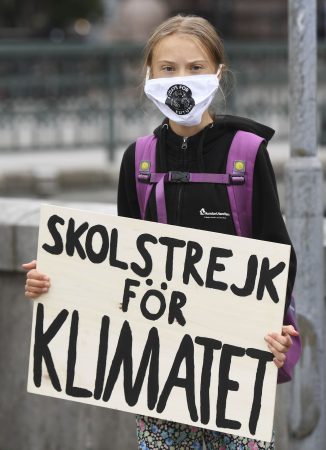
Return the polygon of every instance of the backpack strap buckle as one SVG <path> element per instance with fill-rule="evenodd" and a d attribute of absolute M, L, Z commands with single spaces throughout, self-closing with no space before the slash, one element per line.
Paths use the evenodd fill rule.
<path fill-rule="evenodd" d="M 151 173 L 147 172 L 142 172 L 140 171 L 137 176 L 138 180 L 139 181 L 143 183 L 149 183 L 151 179 Z"/>
<path fill-rule="evenodd" d="M 229 184 L 234 185 L 243 185 L 245 182 L 245 176 L 240 174 L 229 174 Z"/>
<path fill-rule="evenodd" d="M 171 182 L 179 183 L 182 182 L 189 182 L 190 180 L 190 173 L 188 172 L 175 171 L 171 171 L 169 172 L 168 173 L 168 181 Z"/>

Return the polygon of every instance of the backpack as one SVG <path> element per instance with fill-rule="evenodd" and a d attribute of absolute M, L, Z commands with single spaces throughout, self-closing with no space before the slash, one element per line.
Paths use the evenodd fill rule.
<path fill-rule="evenodd" d="M 157 138 L 153 135 L 144 136 L 137 139 L 135 150 L 135 167 L 136 187 L 141 219 L 145 219 L 146 208 L 154 184 L 156 184 L 155 192 L 158 222 L 167 224 L 167 218 L 164 187 L 164 183 L 217 183 L 226 185 L 232 216 L 237 236 L 252 237 L 252 219 L 251 215 L 252 207 L 253 179 L 255 159 L 259 148 L 264 139 L 253 133 L 240 130 L 235 133 L 230 147 L 226 167 L 226 173 L 221 174 L 213 173 L 194 173 L 175 171 L 165 172 L 156 172 L 156 146 Z M 291 380 L 294 367 L 301 355 L 301 341 L 300 337 L 291 336 L 293 343 L 289 351 L 284 366 L 278 370 L 278 384 Z M 291 294 L 291 301 L 283 321 L 283 325 L 293 325 L 297 329 L 294 297 Z"/>

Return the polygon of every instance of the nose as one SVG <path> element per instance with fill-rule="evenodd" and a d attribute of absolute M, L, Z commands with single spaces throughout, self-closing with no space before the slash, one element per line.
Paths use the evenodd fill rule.
<path fill-rule="evenodd" d="M 175 70 L 175 76 L 179 76 L 180 77 L 189 75 L 189 71 L 185 67 L 181 67 Z"/>
<path fill-rule="evenodd" d="M 185 76 L 186 74 L 186 70 L 183 68 L 179 69 L 176 71 L 176 76 Z"/>

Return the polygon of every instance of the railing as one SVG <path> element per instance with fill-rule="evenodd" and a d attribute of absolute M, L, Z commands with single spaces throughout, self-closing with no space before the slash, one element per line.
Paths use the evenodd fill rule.
<path fill-rule="evenodd" d="M 161 121 L 161 116 L 142 94 L 140 66 L 142 49 L 140 45 L 124 44 L 105 45 L 95 44 L 48 44 L 41 41 L 23 44 L 1 44 L 0 52 L 0 151 L 18 151 L 54 148 L 106 146 L 112 160 L 116 148 L 132 142 L 136 136 L 150 132 Z M 233 42 L 225 46 L 233 75 L 233 88 L 224 87 L 224 92 L 228 93 L 225 106 L 221 92 L 217 98 L 216 107 L 219 112 L 247 116 L 269 125 L 277 130 L 276 138 L 283 139 L 288 136 L 288 119 L 287 49 L 285 44 L 248 44 Z M 319 85 L 318 102 L 321 113 L 321 122 L 326 119 L 326 79 L 322 77 L 326 72 L 326 46 L 319 46 Z"/>

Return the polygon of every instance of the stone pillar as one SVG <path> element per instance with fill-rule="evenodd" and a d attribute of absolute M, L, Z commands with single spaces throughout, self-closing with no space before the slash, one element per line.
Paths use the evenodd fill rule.
<path fill-rule="evenodd" d="M 288 404 L 286 405 L 288 417 L 289 450 L 325 449 L 325 426 L 326 422 L 325 409 L 325 360 L 323 270 L 323 204 L 322 200 L 323 190 L 322 169 L 317 154 L 316 86 L 316 0 L 289 0 L 289 72 L 290 94 L 289 102 L 290 116 L 290 137 L 291 157 L 285 168 L 286 208 L 286 222 L 297 256 L 298 268 L 294 293 L 296 300 L 299 326 L 303 342 L 303 355 L 296 369 L 294 380 L 288 387 Z"/>

